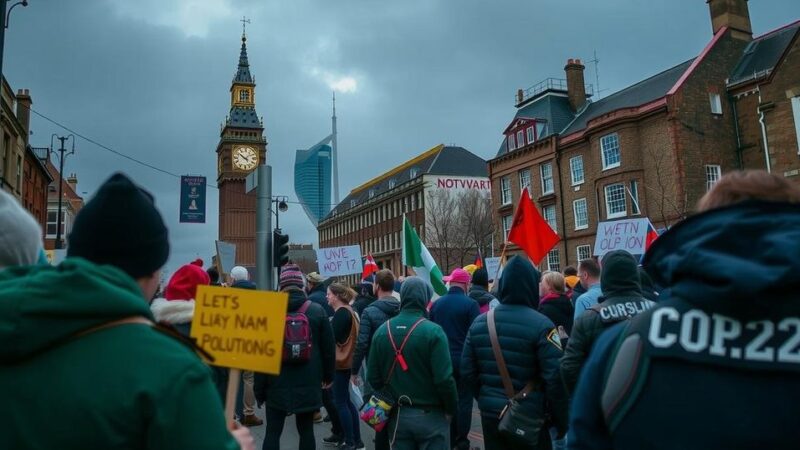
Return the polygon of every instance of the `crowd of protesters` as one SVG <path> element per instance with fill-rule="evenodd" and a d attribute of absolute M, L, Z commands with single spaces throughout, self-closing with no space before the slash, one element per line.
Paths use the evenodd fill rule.
<path fill-rule="evenodd" d="M 663 233 L 641 259 L 624 251 L 613 251 L 558 272 L 540 272 L 525 256 L 510 257 L 496 281 L 481 267 L 456 268 L 445 278 L 450 290 L 438 299 L 425 279 L 380 270 L 353 287 L 289 263 L 280 269 L 278 288 L 288 296 L 287 315 L 302 316 L 310 332 L 306 358 L 283 363 L 279 375 L 243 372 L 234 423 L 227 423 L 222 412 L 229 370 L 204 364 L 190 335 L 198 285 L 225 285 L 238 289 L 258 289 L 246 268 L 236 266 L 223 280 L 214 266 L 204 271 L 202 259 L 183 265 L 160 287 L 160 272 L 169 255 L 167 230 L 151 195 L 120 173 L 112 176 L 78 214 L 69 237 L 68 257 L 55 267 L 46 263 L 39 225 L 11 196 L 0 190 L 0 405 L 0 448 L 87 448 L 252 449 L 256 446 L 247 427 L 264 425 L 255 412 L 263 407 L 266 424 L 263 450 L 278 449 L 287 417 L 295 420 L 301 450 L 317 448 L 313 423 L 323 421 L 322 407 L 333 428 L 323 443 L 346 450 L 365 449 L 365 441 L 378 449 L 471 449 L 472 409 L 477 400 L 485 449 L 621 449 L 796 448 L 799 439 L 794 422 L 800 411 L 800 305 L 795 298 L 800 281 L 800 187 L 779 176 L 751 171 L 726 174 L 699 202 L 697 213 Z M 369 436 L 361 436 L 360 404 L 380 400 L 393 404 L 387 425 Z"/>

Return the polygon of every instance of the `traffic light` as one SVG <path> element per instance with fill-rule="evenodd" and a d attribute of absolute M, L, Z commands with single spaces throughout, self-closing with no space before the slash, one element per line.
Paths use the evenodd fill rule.
<path fill-rule="evenodd" d="M 280 268 L 289 262 L 289 247 L 288 243 L 289 239 L 288 235 L 283 234 L 281 229 L 275 228 L 273 235 L 273 265 L 278 268 Z"/>

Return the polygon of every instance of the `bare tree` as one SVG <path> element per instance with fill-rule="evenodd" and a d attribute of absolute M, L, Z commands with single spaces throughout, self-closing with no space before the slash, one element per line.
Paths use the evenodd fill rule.
<path fill-rule="evenodd" d="M 480 250 L 481 254 L 486 256 L 490 250 L 492 235 L 494 228 L 490 194 L 477 191 L 466 191 L 458 197 L 458 218 L 457 223 L 459 227 L 458 235 L 462 238 L 460 256 L 462 266 L 465 262 L 464 258 L 476 250 Z"/>
<path fill-rule="evenodd" d="M 453 257 L 453 250 L 457 242 L 457 201 L 449 191 L 442 189 L 431 191 L 426 199 L 426 237 L 427 245 L 435 260 L 443 271 L 447 271 L 455 261 Z"/>
<path fill-rule="evenodd" d="M 674 166 L 670 162 L 669 154 L 654 147 L 645 146 L 644 156 L 651 161 L 654 171 L 655 179 L 649 179 L 643 184 L 644 188 L 656 196 L 659 218 L 652 218 L 655 223 L 662 222 L 668 229 L 675 222 L 683 221 L 688 215 L 688 197 L 681 199 L 677 198 L 678 181 Z"/>

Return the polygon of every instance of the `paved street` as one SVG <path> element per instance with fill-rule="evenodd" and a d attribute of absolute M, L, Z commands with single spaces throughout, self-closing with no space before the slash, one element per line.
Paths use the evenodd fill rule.
<path fill-rule="evenodd" d="M 281 441 L 281 448 L 287 450 L 296 449 L 298 445 L 298 435 L 292 418 L 288 418 L 285 425 Z M 470 440 L 473 448 L 483 449 L 483 440 L 481 432 L 479 412 L 476 406 L 473 410 L 472 430 L 470 434 Z M 323 423 L 319 424 L 315 424 L 315 434 L 318 449 L 324 448 L 322 439 L 330 434 L 330 423 Z M 375 449 L 371 439 L 375 432 L 363 422 L 361 427 L 362 438 L 366 445 L 366 449 Z M 255 439 L 257 449 L 261 448 L 265 434 L 266 424 L 256 427 L 251 427 L 250 429 Z M 264 419 L 264 409 L 259 409 L 255 412 L 260 418 Z"/>

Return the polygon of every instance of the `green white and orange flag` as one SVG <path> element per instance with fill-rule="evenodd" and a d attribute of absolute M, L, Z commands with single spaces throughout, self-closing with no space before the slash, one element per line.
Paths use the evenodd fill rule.
<path fill-rule="evenodd" d="M 417 276 L 429 282 L 438 295 L 446 295 L 447 289 L 442 279 L 443 275 L 430 253 L 420 239 L 414 228 L 412 227 L 407 218 L 404 217 L 403 238 L 402 244 L 403 250 L 402 255 L 402 261 L 404 265 L 412 267 Z"/>

